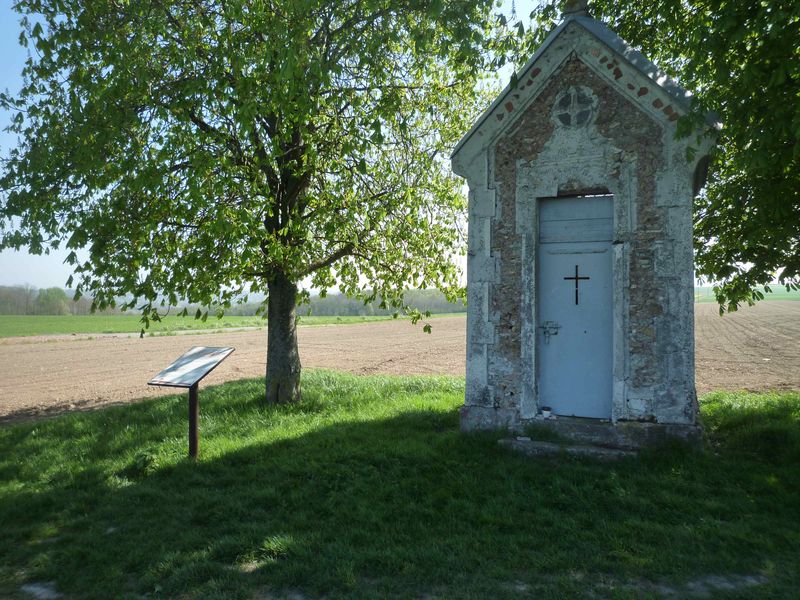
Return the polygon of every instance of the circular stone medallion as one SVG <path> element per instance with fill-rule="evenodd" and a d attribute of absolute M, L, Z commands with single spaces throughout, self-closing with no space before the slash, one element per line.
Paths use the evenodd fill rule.
<path fill-rule="evenodd" d="M 583 86 L 571 86 L 558 95 L 554 104 L 552 112 L 552 119 L 557 126 L 570 129 L 576 129 L 584 127 L 595 120 L 599 100 L 590 88 Z"/>

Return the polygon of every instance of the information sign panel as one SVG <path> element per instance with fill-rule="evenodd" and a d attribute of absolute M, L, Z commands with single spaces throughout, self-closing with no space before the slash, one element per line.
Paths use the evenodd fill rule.
<path fill-rule="evenodd" d="M 150 380 L 148 385 L 190 388 L 202 379 L 234 351 L 234 348 L 226 347 L 193 347 Z"/>

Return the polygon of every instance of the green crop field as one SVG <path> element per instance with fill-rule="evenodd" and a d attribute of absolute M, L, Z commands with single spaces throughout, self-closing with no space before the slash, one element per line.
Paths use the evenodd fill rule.
<path fill-rule="evenodd" d="M 800 291 L 787 291 L 785 287 L 780 285 L 772 285 L 770 293 L 765 292 L 763 288 L 758 288 L 764 295 L 764 301 L 783 300 L 790 300 L 795 301 L 800 300 Z M 711 286 L 695 287 L 695 302 L 716 302 L 712 287 Z"/>
<path fill-rule="evenodd" d="M 137 333 L 142 329 L 138 316 L 128 315 L 47 316 L 32 316 L 0 315 L 0 337 L 46 335 Z M 234 328 L 265 327 L 267 321 L 259 317 L 235 316 L 226 316 L 221 319 L 210 317 L 204 322 L 190 317 L 169 316 L 161 322 L 152 322 L 146 331 L 147 335 L 167 335 L 181 331 L 204 330 L 221 330 Z M 304 326 L 356 323 L 392 319 L 390 316 L 306 316 L 300 318 L 299 325 Z"/>

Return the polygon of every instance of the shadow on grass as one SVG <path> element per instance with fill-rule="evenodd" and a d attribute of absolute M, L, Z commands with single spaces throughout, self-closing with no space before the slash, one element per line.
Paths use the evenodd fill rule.
<path fill-rule="evenodd" d="M 168 597 L 252 597 L 266 591 L 302 590 L 305 595 L 360 597 L 519 597 L 521 591 L 540 597 L 593 595 L 639 598 L 650 594 L 637 581 L 683 582 L 710 574 L 761 574 L 770 579 L 765 587 L 729 592 L 731 597 L 779 596 L 797 587 L 800 550 L 800 477 L 792 463 L 768 461 L 756 452 L 734 458 L 676 447 L 654 450 L 610 466 L 576 459 L 529 460 L 498 448 L 495 436 L 459 434 L 456 409 L 414 409 L 381 419 L 352 413 L 347 418 L 274 441 L 257 441 L 243 446 L 215 436 L 235 419 L 250 433 L 267 422 L 294 417 L 310 422 L 329 409 L 312 389 L 303 405 L 262 410 L 253 396 L 233 409 L 222 402 L 207 403 L 209 449 L 215 455 L 196 464 L 170 456 L 178 448 L 185 453 L 183 400 L 125 408 L 144 412 L 128 422 L 118 418 L 103 421 L 106 430 L 83 449 L 88 454 L 130 452 L 136 442 L 145 449 L 120 467 L 89 461 L 34 488 L 6 489 L 0 498 L 0 512 L 10 546 L 0 552 L 6 586 L 27 581 L 55 581 L 59 591 L 81 597 L 141 597 L 142 593 Z M 76 421 L 62 435 L 78 436 L 99 423 Z M 174 437 L 171 451 L 146 451 L 149 443 Z M 124 433 L 132 420 L 147 434 L 144 439 Z M 725 429 L 719 413 L 711 415 L 715 433 Z M 26 475 L 7 467 L 3 475 L 18 480 Z"/>

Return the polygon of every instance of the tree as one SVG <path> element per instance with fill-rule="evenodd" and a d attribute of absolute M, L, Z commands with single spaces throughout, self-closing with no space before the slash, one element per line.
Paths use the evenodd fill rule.
<path fill-rule="evenodd" d="M 70 315 L 69 304 L 69 299 L 66 293 L 62 288 L 55 287 L 45 288 L 39 290 L 36 300 L 36 314 L 43 315 Z"/>
<path fill-rule="evenodd" d="M 0 248 L 25 246 L 38 253 L 65 242 L 77 281 L 76 294 L 91 293 L 96 309 L 114 305 L 114 297 L 133 295 L 126 308 L 140 307 L 144 321 L 160 318 L 159 307 L 185 302 L 225 309 L 247 289 L 268 295 L 267 401 L 284 402 L 298 400 L 300 367 L 294 321 L 300 281 L 324 290 L 336 285 L 348 294 L 358 294 L 364 281 L 372 290 L 366 299 L 398 307 L 406 285 L 436 286 L 456 294 L 457 272 L 449 257 L 461 247 L 458 219 L 464 208 L 459 182 L 449 174 L 442 158 L 468 126 L 482 102 L 473 90 L 483 57 L 491 0 L 342 0 L 134 0 L 111 2 L 72 0 L 19 0 L 14 7 L 23 15 L 21 43 L 33 46 L 19 94 L 0 96 L 0 103 L 15 114 L 10 128 L 22 141 L 9 155 L 0 183 Z M 81 262 L 74 250 L 88 248 L 89 259 Z"/>
<path fill-rule="evenodd" d="M 31 308 L 35 301 L 37 294 L 36 289 L 28 285 L 23 286 L 0 286 L 0 314 L 5 315 L 21 315 L 32 314 Z"/>
<path fill-rule="evenodd" d="M 734 311 L 741 302 L 751 303 L 764 297 L 758 286 L 769 292 L 769 283 L 776 279 L 788 289 L 800 289 L 800 44 L 800 4 L 795 0 L 748 1 L 710 0 L 654 0 L 644 3 L 630 1 L 594 0 L 590 7 L 594 16 L 607 22 L 620 36 L 639 49 L 685 87 L 696 92 L 693 115 L 681 120 L 681 130 L 685 133 L 702 124 L 705 113 L 717 112 L 723 124 L 715 154 L 711 157 L 708 183 L 695 202 L 695 266 L 697 275 L 715 282 L 715 294 L 721 306 Z M 516 48 L 521 57 L 531 52 L 559 16 L 554 2 L 536 8 L 531 15 L 534 25 L 525 45 Z"/>

